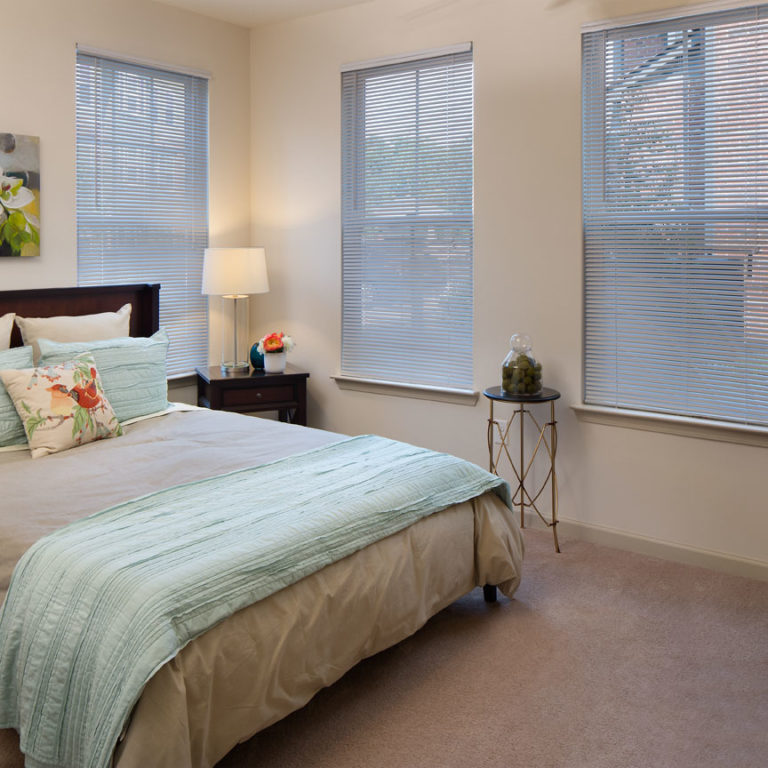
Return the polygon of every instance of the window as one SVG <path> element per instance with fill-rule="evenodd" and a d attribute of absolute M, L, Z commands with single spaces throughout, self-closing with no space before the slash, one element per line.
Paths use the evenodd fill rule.
<path fill-rule="evenodd" d="M 472 356 L 473 294 L 473 83 L 472 52 L 468 50 L 344 72 L 342 78 L 342 248 L 343 252 L 342 375 L 414 385 L 469 389 L 473 386 Z"/>
<path fill-rule="evenodd" d="M 77 132 L 77 174 L 78 284 L 93 285 L 160 282 L 160 324 L 171 336 L 167 370 L 170 376 L 188 373 L 207 360 L 207 304 L 201 290 L 203 252 L 208 240 L 207 79 L 119 61 L 78 51 L 76 87 Z"/>
<path fill-rule="evenodd" d="M 585 403 L 643 410 L 768 426 L 768 89 L 768 5 L 584 34 L 583 44 L 583 182 L 585 262 Z"/>

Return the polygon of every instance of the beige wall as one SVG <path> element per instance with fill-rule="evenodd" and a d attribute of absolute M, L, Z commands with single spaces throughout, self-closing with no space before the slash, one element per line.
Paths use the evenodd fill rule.
<path fill-rule="evenodd" d="M 485 465 L 485 399 L 474 407 L 340 390 L 330 377 L 337 372 L 340 350 L 340 64 L 472 40 L 475 49 L 476 119 L 475 385 L 480 389 L 497 383 L 509 335 L 517 329 L 529 332 L 544 366 L 545 384 L 562 390 L 560 458 L 561 516 L 590 526 L 768 563 L 768 517 L 763 499 L 766 449 L 580 422 L 568 406 L 580 401 L 581 373 L 582 262 L 580 212 L 580 25 L 587 21 L 672 6 L 664 2 L 604 0 L 374 0 L 356 7 L 253 30 L 251 41 L 253 243 L 266 245 L 272 292 L 254 299 L 254 336 L 277 328 L 292 332 L 298 343 L 291 360 L 310 371 L 310 424 L 349 433 L 376 432 L 457 454 Z"/>
<path fill-rule="evenodd" d="M 143 0 L 26 0 L 22 2 L 0 0 L 4 60 L 3 96 L 0 100 L 0 131 L 40 136 L 41 170 L 41 257 L 32 259 L 4 259 L 0 265 L 0 289 L 71 286 L 77 282 L 75 192 L 75 44 L 174 66 L 210 73 L 210 237 L 212 245 L 237 246 L 246 243 L 250 233 L 250 185 L 249 34 L 245 29 Z M 212 343 L 217 344 L 219 334 L 211 333 Z"/>
<path fill-rule="evenodd" d="M 581 310 L 580 189 L 580 25 L 586 21 L 666 7 L 673 3 L 617 0 L 377 0 L 349 9 L 255 30 L 250 37 L 245 30 L 144 0 L 28 0 L 23 4 L 1 0 L 6 96 L 0 102 L 0 130 L 41 136 L 42 256 L 34 260 L 5 259 L 0 266 L 0 290 L 76 284 L 74 77 L 75 43 L 211 72 L 211 242 L 215 245 L 267 245 L 272 292 L 252 299 L 253 338 L 277 327 L 291 332 L 299 342 L 291 361 L 310 370 L 310 423 L 349 433 L 376 432 L 455 453 L 485 465 L 485 400 L 473 407 L 339 390 L 330 378 L 338 368 L 340 327 L 339 146 L 339 67 L 342 63 L 473 40 L 476 68 L 476 241 L 475 386 L 496 384 L 511 331 L 529 331 L 545 368 L 545 384 L 561 389 L 561 516 L 574 521 L 689 547 L 767 562 L 768 518 L 764 511 L 761 477 L 766 449 L 579 422 L 567 405 L 580 400 Z M 214 326 L 212 359 L 216 359 L 217 330 Z"/>

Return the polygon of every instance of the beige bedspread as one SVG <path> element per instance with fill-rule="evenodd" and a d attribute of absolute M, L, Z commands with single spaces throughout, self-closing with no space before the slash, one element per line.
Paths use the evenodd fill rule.
<path fill-rule="evenodd" d="M 187 645 L 174 659 L 162 667 L 146 687 L 116 754 L 117 768 L 211 766 L 240 741 L 303 705 L 321 688 L 335 681 L 358 661 L 409 636 L 432 615 L 479 584 L 495 583 L 510 597 L 519 581 L 523 542 L 513 516 L 493 493 L 425 518 L 412 527 L 360 551 L 238 613 Z M 279 458 L 338 440 L 340 435 L 220 412 L 196 411 L 169 415 L 128 426 L 123 437 L 32 461 L 27 453 L 0 453 L 0 598 L 4 596 L 14 563 L 33 541 L 67 522 L 153 490 Z"/>

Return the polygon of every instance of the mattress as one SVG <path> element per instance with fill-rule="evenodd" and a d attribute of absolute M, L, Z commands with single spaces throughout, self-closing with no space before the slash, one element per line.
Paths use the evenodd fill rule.
<path fill-rule="evenodd" d="M 492 493 L 449 508 L 356 553 L 239 612 L 188 644 L 177 656 L 161 668 L 145 688 L 115 754 L 117 766 L 211 766 L 237 743 L 303 705 L 321 688 L 333 682 L 358 661 L 409 636 L 432 615 L 480 583 L 495 583 L 510 596 L 519 582 L 523 543 L 509 509 Z M 4 496 L 0 511 L 0 596 L 4 596 L 14 563 L 34 541 L 70 521 L 155 490 L 259 464 L 335 442 L 341 435 L 227 413 L 197 410 L 177 412 L 128 426 L 124 436 L 32 461 L 26 452 L 0 453 L 0 484 Z"/>

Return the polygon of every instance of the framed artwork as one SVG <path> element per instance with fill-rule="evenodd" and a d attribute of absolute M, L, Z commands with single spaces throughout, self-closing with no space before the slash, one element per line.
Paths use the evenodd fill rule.
<path fill-rule="evenodd" d="M 23 257 L 40 256 L 40 188 L 39 137 L 0 132 L 0 257 Z"/>

